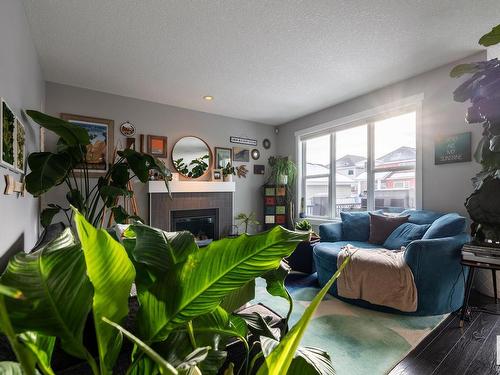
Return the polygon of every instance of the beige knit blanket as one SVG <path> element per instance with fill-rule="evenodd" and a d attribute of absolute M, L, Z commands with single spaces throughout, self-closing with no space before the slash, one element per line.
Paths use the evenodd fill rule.
<path fill-rule="evenodd" d="M 377 305 L 387 306 L 406 312 L 417 311 L 417 290 L 411 270 L 404 260 L 404 251 L 394 251 L 383 249 L 362 249 L 347 245 L 341 251 L 337 259 L 337 264 L 339 268 L 347 255 L 351 254 L 351 260 L 344 269 L 337 281 L 338 292 L 340 296 L 352 299 L 361 299 Z"/>

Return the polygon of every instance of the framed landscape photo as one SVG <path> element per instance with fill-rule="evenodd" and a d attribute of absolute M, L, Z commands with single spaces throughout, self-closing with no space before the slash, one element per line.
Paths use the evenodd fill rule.
<path fill-rule="evenodd" d="M 15 161 L 15 166 L 17 171 L 21 173 L 25 173 L 26 154 L 26 150 L 25 143 L 26 133 L 25 128 L 18 118 L 16 118 L 15 123 L 15 133 L 16 137 L 15 150 L 16 154 Z"/>
<path fill-rule="evenodd" d="M 1 155 L 0 154 L 1 163 L 5 166 L 16 170 L 15 160 L 16 156 L 15 146 L 16 140 L 16 118 L 13 111 L 9 107 L 5 101 L 0 97 L 1 106 L 0 104 L 0 116 L 2 120 L 1 128 L 0 132 L 1 136 L 1 143 L 0 147 Z"/>
<path fill-rule="evenodd" d="M 229 148 L 215 147 L 215 169 L 222 169 L 226 167 L 228 163 L 232 163 L 232 150 Z"/>
<path fill-rule="evenodd" d="M 64 113 L 60 115 L 62 119 L 83 128 L 88 132 L 90 139 L 90 143 L 87 147 L 86 159 L 90 176 L 94 177 L 98 177 L 106 174 L 113 159 L 114 153 L 114 122 L 113 120 L 76 115 Z M 83 171 L 79 170 L 77 165 L 76 171 Z"/>
<path fill-rule="evenodd" d="M 167 144 L 168 138 L 163 136 L 147 135 L 147 151 L 150 155 L 161 158 L 167 158 L 168 156 Z"/>
<path fill-rule="evenodd" d="M 250 150 L 248 149 L 238 147 L 234 147 L 233 150 L 233 161 L 236 162 L 249 162 L 250 160 Z"/>

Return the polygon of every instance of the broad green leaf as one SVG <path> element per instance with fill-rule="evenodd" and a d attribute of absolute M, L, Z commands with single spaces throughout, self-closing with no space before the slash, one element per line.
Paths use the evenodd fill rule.
<path fill-rule="evenodd" d="M 278 346 L 274 349 L 266 359 L 264 363 L 258 370 L 257 375 L 277 375 L 286 374 L 292 362 L 301 340 L 314 313 L 325 295 L 339 276 L 351 258 L 347 257 L 332 277 L 318 293 L 307 308 L 301 318 L 281 341 Z"/>
<path fill-rule="evenodd" d="M 330 356 L 324 351 L 320 349 L 312 347 L 299 347 L 296 352 L 289 369 L 287 373 L 291 375 L 334 375 L 335 371 L 332 366 Z M 266 337 L 261 337 L 260 339 L 262 351 L 265 357 L 268 357 L 273 350 L 279 345 L 279 341 Z"/>
<path fill-rule="evenodd" d="M 112 166 L 111 177 L 112 182 L 114 186 L 120 187 L 125 189 L 130 178 L 128 165 L 124 163 L 120 163 Z"/>
<path fill-rule="evenodd" d="M 50 207 L 43 209 L 41 213 L 40 214 L 40 221 L 41 225 L 45 228 L 49 226 L 52 222 L 55 215 L 59 213 L 61 210 L 61 208 L 55 207 Z"/>
<path fill-rule="evenodd" d="M 151 156 L 143 154 L 131 149 L 127 149 L 119 152 L 118 151 L 118 155 L 125 158 L 130 168 L 139 179 L 143 183 L 147 182 L 149 177 L 149 170 L 153 169 L 151 164 L 152 160 Z"/>
<path fill-rule="evenodd" d="M 126 221 L 131 219 L 139 221 L 144 222 L 144 220 L 138 216 L 134 215 L 129 215 L 121 205 L 115 207 L 113 207 L 112 210 L 114 221 L 119 224 L 123 224 L 127 222 Z"/>
<path fill-rule="evenodd" d="M 35 331 L 48 336 L 56 336 L 61 339 L 62 347 L 68 353 L 79 358 L 87 359 L 93 367 L 95 363 L 83 345 L 83 331 L 87 317 L 91 309 L 92 299 L 92 287 L 86 273 L 85 260 L 80 244 L 76 242 L 69 227 L 57 238 L 32 254 L 19 253 L 10 260 L 6 270 L 0 279 L 3 284 L 22 290 L 27 300 L 6 300 L 7 308 L 13 325 L 17 332 Z"/>
<path fill-rule="evenodd" d="M 85 213 L 85 205 L 84 200 L 85 200 L 80 191 L 76 189 L 70 189 L 66 194 L 66 198 L 70 205 L 74 207 L 80 211 L 80 212 Z"/>
<path fill-rule="evenodd" d="M 250 301 L 255 298 L 255 280 L 252 280 L 240 288 L 236 290 L 225 296 L 222 302 L 221 301 L 221 306 L 227 311 L 234 311 L 238 309 Z"/>
<path fill-rule="evenodd" d="M 116 331 L 102 320 L 103 316 L 119 323 L 128 315 L 128 300 L 132 284 L 135 278 L 135 270 L 123 246 L 112 238 L 109 233 L 102 229 L 97 229 L 87 222 L 83 215 L 74 209 L 74 219 L 76 227 L 82 246 L 87 267 L 87 273 L 94 288 L 93 307 L 93 313 L 99 352 L 101 374 L 112 374 L 112 370 L 122 346 L 122 335 L 116 335 Z"/>
<path fill-rule="evenodd" d="M 65 154 L 55 154 L 48 152 L 36 152 L 30 154 L 28 158 L 28 164 L 31 171 L 26 177 L 26 188 L 28 192 L 37 197 L 63 182 L 66 177 L 71 166 L 70 164 L 70 160 Z"/>
<path fill-rule="evenodd" d="M 163 341 L 172 330 L 187 323 L 194 318 L 212 311 L 219 305 L 224 297 L 253 279 L 279 267 L 281 259 L 291 254 L 299 242 L 306 239 L 307 235 L 289 231 L 281 227 L 276 227 L 271 230 L 257 235 L 243 235 L 233 239 L 224 239 L 212 242 L 209 246 L 194 252 L 188 256 L 185 262 L 179 263 L 162 278 L 158 279 L 150 288 L 139 295 L 143 317 L 154 318 L 155 326 L 149 329 L 145 337 L 146 341 Z M 145 323 L 140 319 L 139 326 Z"/>
<path fill-rule="evenodd" d="M 209 353 L 210 347 L 200 347 L 196 349 L 185 358 L 181 364 L 176 367 L 176 369 L 180 375 L 194 375 L 199 374 L 201 375 L 201 371 L 199 370 L 198 365 L 206 359 Z"/>
<path fill-rule="evenodd" d="M 460 64 L 456 66 L 452 69 L 450 73 L 450 77 L 455 78 L 461 77 L 465 74 L 469 74 L 476 73 L 480 68 L 477 63 L 468 63 L 466 64 Z"/>
<path fill-rule="evenodd" d="M 292 312 L 293 306 L 293 302 L 291 297 L 288 291 L 285 286 L 285 279 L 290 272 L 291 268 L 285 261 L 281 261 L 279 268 L 268 272 L 262 276 L 266 281 L 266 289 L 271 295 L 284 298 L 289 303 L 289 307 L 288 312 L 286 318 L 286 322 L 288 322 Z"/>
<path fill-rule="evenodd" d="M 18 293 L 11 288 L 3 287 L 0 296 L 0 331 L 4 333 L 19 363 L 19 367 L 23 369 L 23 374 L 31 375 L 35 375 L 35 359 L 29 350 L 21 344 L 17 338 L 8 313 L 6 307 L 4 294 L 12 296 L 16 299 L 20 298 Z M 1 365 L 0 369 L 2 369 Z"/>
<path fill-rule="evenodd" d="M 128 331 L 119 325 L 115 323 L 104 317 L 101 319 L 106 323 L 113 327 L 124 335 L 128 338 L 159 366 L 161 374 L 168 374 L 177 375 L 178 371 L 169 363 L 162 358 L 161 356 L 145 343 Z"/>
<path fill-rule="evenodd" d="M 147 265 L 150 271 L 158 276 L 163 275 L 168 270 L 174 267 L 174 265 L 186 260 L 189 255 L 199 250 L 192 234 L 188 232 L 168 232 L 142 224 L 136 224 L 131 226 L 136 236 L 136 243 L 133 251 L 134 259 L 139 263 Z"/>
<path fill-rule="evenodd" d="M 242 318 L 246 323 L 251 333 L 256 336 L 262 336 L 267 337 L 278 340 L 280 338 L 281 334 L 280 330 L 276 328 L 272 328 L 268 325 L 269 321 L 266 321 L 263 316 L 256 312 L 249 314 L 238 314 L 238 316 Z"/>
<path fill-rule="evenodd" d="M 36 358 L 39 367 L 44 374 L 51 375 L 55 375 L 51 367 L 51 360 L 53 351 L 55 344 L 56 338 L 51 336 L 47 336 L 34 332 L 26 332 L 19 335 L 19 337 L 26 347 L 28 347 Z"/>
<path fill-rule="evenodd" d="M 192 321 L 195 337 L 200 334 L 209 333 L 214 333 L 231 337 L 237 337 L 242 340 L 246 340 L 247 331 L 246 326 L 240 317 L 230 315 L 220 306 L 213 311 L 198 317 Z"/>
<path fill-rule="evenodd" d="M 3 361 L 5 362 L 0 362 L 0 374 L 5 375 L 26 375 L 26 374 L 19 363 L 7 361 Z M 39 372 L 34 370 L 33 374 L 39 374 Z"/>
<path fill-rule="evenodd" d="M 486 47 L 494 45 L 500 43 L 500 25 L 496 25 L 498 26 L 493 27 L 491 31 L 481 37 L 479 41 L 479 44 L 484 46 Z"/>
<path fill-rule="evenodd" d="M 41 126 L 53 132 L 63 139 L 67 145 L 86 145 L 90 144 L 88 132 L 83 128 L 61 119 L 47 115 L 38 111 L 28 110 L 25 112 L 37 123 Z"/>

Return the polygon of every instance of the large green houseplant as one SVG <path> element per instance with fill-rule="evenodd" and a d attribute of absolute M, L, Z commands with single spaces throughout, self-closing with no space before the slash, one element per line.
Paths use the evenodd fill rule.
<path fill-rule="evenodd" d="M 128 189 L 128 184 L 135 176 L 143 183 L 148 181 L 150 170 L 154 170 L 164 178 L 167 184 L 171 176 L 170 172 L 160 160 L 150 155 L 141 153 L 128 149 L 117 152 L 117 156 L 104 175 L 95 180 L 90 177 L 89 168 L 86 158 L 87 147 L 90 143 L 88 132 L 84 129 L 61 119 L 53 117 L 37 111 L 27 110 L 26 114 L 42 127 L 53 132 L 59 137 L 56 152 L 34 152 L 29 155 L 28 162 L 31 171 L 26 177 L 26 190 L 34 196 L 39 197 L 58 185 L 65 184 L 67 188 L 66 197 L 69 205 L 65 207 L 55 204 L 50 204 L 41 213 L 41 222 L 44 227 L 50 224 L 57 213 L 62 212 L 66 215 L 69 226 L 72 222 L 70 205 L 76 207 L 94 226 L 101 226 L 103 221 L 106 210 L 112 211 L 116 222 L 122 223 L 130 217 L 123 206 L 117 204 L 119 197 L 128 197 L 134 193 Z"/>
<path fill-rule="evenodd" d="M 465 206 L 473 222 L 472 229 L 472 234 L 477 242 L 500 242 L 500 200 L 497 193 L 500 189 L 500 61 L 495 58 L 487 61 L 457 65 L 449 74 L 453 77 L 460 77 L 466 74 L 472 75 L 454 91 L 454 99 L 459 102 L 471 101 L 471 106 L 467 109 L 466 120 L 468 124 L 481 124 L 483 128 L 483 133 L 474 155 L 475 160 L 482 165 L 482 170 L 473 178 L 474 192 L 467 198 Z M 479 44 L 486 46 L 491 46 L 500 42 L 500 24 L 480 39 Z"/>
<path fill-rule="evenodd" d="M 295 163 L 287 157 L 277 156 L 273 156 L 268 159 L 268 161 L 270 168 L 270 174 L 267 183 L 275 185 L 277 187 L 285 188 L 286 192 L 285 196 L 288 214 L 287 221 L 287 227 L 293 228 L 295 215 L 294 202 L 297 171 L 297 167 Z"/>
<path fill-rule="evenodd" d="M 341 271 L 345 263 L 311 303 L 298 323 L 283 337 L 276 337 L 262 319 L 245 320 L 221 308 L 223 297 L 259 276 L 265 277 L 269 294 L 291 300 L 283 284 L 287 269 L 282 266 L 282 258 L 288 256 L 306 235 L 276 227 L 270 231 L 251 236 L 245 234 L 236 238 L 215 241 L 200 250 L 189 232 L 168 233 L 136 222 L 123 232 L 108 231 L 93 227 L 81 213 L 73 208 L 73 219 L 78 237 L 68 228 L 58 238 L 31 254 L 21 252 L 12 258 L 0 280 L 0 328 L 8 337 L 20 363 L 0 362 L 0 369 L 14 373 L 35 374 L 37 370 L 46 375 L 54 374 L 50 364 L 56 337 L 60 340 L 62 349 L 73 356 L 86 360 L 94 375 L 112 374 L 117 357 L 121 350 L 123 335 L 135 343 L 128 374 L 217 374 L 225 358 L 225 344 L 230 337 L 237 337 L 249 349 L 247 334 L 250 326 L 260 332 L 265 361 L 258 369 L 258 374 L 334 374 L 329 357 L 324 351 L 312 348 L 298 348 L 299 342 L 314 311 Z M 129 293 L 134 282 L 140 307 L 136 319 L 137 332 L 129 332 L 120 326 L 128 312 Z M 83 342 L 83 329 L 90 313 L 93 318 L 98 350 L 96 359 Z M 255 372 L 258 361 L 248 359 L 238 372 L 244 374 Z M 226 373 L 233 374 L 233 368 L 229 366 Z"/>

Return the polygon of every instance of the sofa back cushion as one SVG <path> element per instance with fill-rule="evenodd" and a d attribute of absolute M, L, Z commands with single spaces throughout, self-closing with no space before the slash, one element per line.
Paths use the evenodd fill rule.
<path fill-rule="evenodd" d="M 431 224 L 444 214 L 427 210 L 405 210 L 398 216 L 405 216 L 410 215 L 408 222 L 421 225 L 422 224 Z"/>
<path fill-rule="evenodd" d="M 394 230 L 384 242 L 383 247 L 393 250 L 401 249 L 402 246 L 407 246 L 411 241 L 422 239 L 422 238 L 431 225 L 432 224 L 417 224 L 408 222 L 400 225 Z"/>
<path fill-rule="evenodd" d="M 356 241 L 367 242 L 369 238 L 370 232 L 370 223 L 369 212 L 366 211 L 362 212 L 340 212 L 342 223 L 342 239 L 348 241 Z M 382 213 L 382 211 L 374 211 L 377 213 Z"/>
<path fill-rule="evenodd" d="M 370 232 L 368 242 L 374 244 L 378 244 L 382 245 L 391 233 L 399 226 L 404 223 L 408 221 L 409 216 L 389 216 L 378 214 L 370 213 Z"/>
<path fill-rule="evenodd" d="M 466 228 L 466 219 L 463 217 L 455 213 L 451 213 L 444 215 L 434 221 L 422 238 L 425 239 L 433 239 L 438 238 L 449 237 L 457 235 L 464 232 Z"/>

